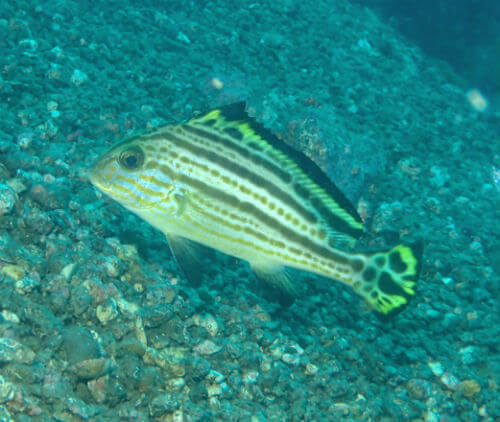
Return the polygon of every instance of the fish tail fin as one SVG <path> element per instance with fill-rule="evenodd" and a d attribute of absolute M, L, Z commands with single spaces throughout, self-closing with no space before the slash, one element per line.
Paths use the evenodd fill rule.
<path fill-rule="evenodd" d="M 361 254 L 357 255 L 357 266 L 353 265 L 355 276 L 353 284 L 354 290 L 364 298 L 371 306 L 380 319 L 386 320 L 401 312 L 407 305 L 416 292 L 416 287 L 420 272 L 423 248 L 423 243 L 421 241 L 408 245 L 397 245 L 389 250 L 372 253 Z"/>

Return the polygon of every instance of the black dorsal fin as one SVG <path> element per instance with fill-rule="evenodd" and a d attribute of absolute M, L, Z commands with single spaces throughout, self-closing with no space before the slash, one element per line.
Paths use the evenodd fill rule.
<path fill-rule="evenodd" d="M 307 203 L 311 204 L 319 213 L 323 222 L 323 227 L 327 233 L 331 246 L 351 245 L 362 235 L 362 221 L 353 205 L 319 167 L 311 159 L 301 152 L 296 150 L 277 137 L 254 118 L 248 115 L 244 102 L 238 102 L 215 109 L 192 119 L 187 123 L 209 127 L 218 131 L 239 143 L 248 145 L 247 151 L 254 154 L 259 154 L 280 167 L 287 174 L 292 175 L 289 182 L 297 194 Z"/>

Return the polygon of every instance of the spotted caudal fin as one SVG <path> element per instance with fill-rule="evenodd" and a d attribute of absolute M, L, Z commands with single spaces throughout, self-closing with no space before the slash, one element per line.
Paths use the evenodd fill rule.
<path fill-rule="evenodd" d="M 359 256 L 357 268 L 353 266 L 356 276 L 353 285 L 355 291 L 363 297 L 372 307 L 378 316 L 384 319 L 394 316 L 404 309 L 415 294 L 417 282 L 419 276 L 422 256 L 423 245 L 419 242 L 412 245 L 398 245 L 387 251 L 363 254 Z"/>

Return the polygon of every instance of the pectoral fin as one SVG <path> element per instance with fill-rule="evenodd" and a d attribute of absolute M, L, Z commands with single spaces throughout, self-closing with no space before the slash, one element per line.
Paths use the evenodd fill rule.
<path fill-rule="evenodd" d="M 210 249 L 202 245 L 180 236 L 168 235 L 167 238 L 171 251 L 174 257 L 186 278 L 192 285 L 199 286 L 203 280 L 203 276 L 206 271 L 206 260 L 213 256 L 213 250 Z"/>
<path fill-rule="evenodd" d="M 282 306 L 290 306 L 299 294 L 299 290 L 297 285 L 285 268 L 281 266 L 268 263 L 263 264 L 261 263 L 250 263 L 252 269 L 258 280 L 271 289 L 270 296 L 275 296 Z"/>

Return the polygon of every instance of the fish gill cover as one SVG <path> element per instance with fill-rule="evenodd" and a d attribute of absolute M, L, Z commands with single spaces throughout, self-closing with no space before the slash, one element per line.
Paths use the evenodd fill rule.
<path fill-rule="evenodd" d="M 0 417 L 4 420 L 322 420 L 494 420 L 500 418 L 498 321 L 500 257 L 498 168 L 500 125 L 494 96 L 480 112 L 472 88 L 444 64 L 433 61 L 370 11 L 343 0 L 307 2 L 130 2 L 89 3 L 60 1 L 13 1 L 0 4 L 0 291 Z M 355 250 L 370 250 L 421 236 L 426 239 L 426 248 L 416 300 L 388 324 L 382 324 L 350 289 L 322 278 L 294 274 L 303 289 L 290 307 L 280 304 L 277 292 L 257 282 L 246 265 L 227 257 L 196 252 L 205 270 L 199 287 L 188 282 L 173 259 L 162 234 L 90 185 L 83 170 L 118 141 L 239 101 L 247 101 L 249 114 L 294 148 L 311 158 L 336 184 L 354 206 L 368 234 Z"/>

